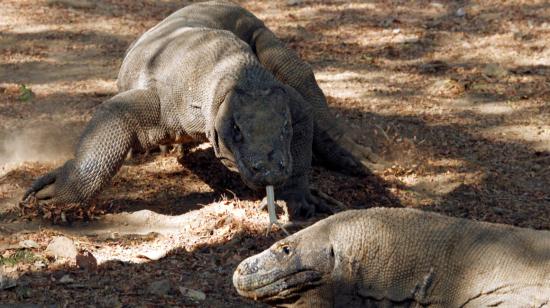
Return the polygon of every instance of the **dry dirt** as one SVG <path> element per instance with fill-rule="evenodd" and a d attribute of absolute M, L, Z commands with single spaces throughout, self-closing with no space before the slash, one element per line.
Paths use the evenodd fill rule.
<path fill-rule="evenodd" d="M 90 209 L 45 208 L 40 214 L 29 210 L 24 218 L 16 213 L 19 198 L 35 177 L 56 167 L 71 156 L 73 144 L 97 105 L 116 93 L 115 78 L 126 47 L 141 33 L 187 2 L 176 1 L 84 0 L 3 0 L 0 4 L 0 224 L 0 267 L 19 276 L 18 287 L 0 292 L 0 304 L 28 303 L 73 306 L 85 304 L 99 306 L 243 306 L 255 304 L 239 298 L 231 286 L 231 273 L 240 260 L 263 249 L 284 235 L 279 231 L 265 235 L 266 214 L 255 210 L 262 195 L 245 188 L 237 176 L 224 169 L 208 148 L 200 148 L 179 161 L 175 154 L 142 156 L 127 163 Z M 304 1 L 292 6 L 286 1 L 239 1 L 261 18 L 312 66 L 335 114 L 355 129 L 355 138 L 383 155 L 393 166 L 364 178 L 354 178 L 315 167 L 311 183 L 352 209 L 379 206 L 412 207 L 459 217 L 550 230 L 550 5 L 545 1 L 463 1 Z M 91 252 L 100 264 L 96 271 L 77 268 L 73 261 L 57 260 L 43 256 L 48 242 L 58 234 L 72 238 L 79 250 Z M 167 278 L 173 290 L 162 296 L 148 293 L 149 284 Z M 39 245 L 26 251 L 32 256 L 10 264 L 6 260 L 22 254 L 18 242 L 31 239 Z M 178 287 L 185 287 L 204 292 L 207 300 L 199 301 L 179 294 Z M 79 218 L 71 224 L 52 225 L 51 217 L 59 217 L 64 210 Z M 59 283 L 66 274 L 74 281 Z"/>

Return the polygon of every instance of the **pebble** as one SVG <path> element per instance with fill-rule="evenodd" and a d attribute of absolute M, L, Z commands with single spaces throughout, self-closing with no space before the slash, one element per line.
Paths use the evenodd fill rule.
<path fill-rule="evenodd" d="M 67 275 L 62 276 L 59 280 L 58 282 L 62 284 L 66 284 L 71 283 L 76 281 L 71 277 L 71 276 L 67 274 Z"/>
<path fill-rule="evenodd" d="M 489 77 L 500 78 L 505 77 L 508 73 L 506 69 L 504 69 L 501 65 L 491 63 L 486 65 L 483 69 L 483 74 L 484 74 Z"/>
<path fill-rule="evenodd" d="M 161 280 L 153 282 L 148 286 L 148 293 L 161 296 L 163 295 L 167 295 L 171 290 L 171 284 L 170 280 L 166 279 Z"/>
<path fill-rule="evenodd" d="M 0 272 L 0 290 L 3 290 L 12 288 L 16 286 L 17 286 L 17 280 L 15 276 L 6 274 L 1 271 Z"/>
<path fill-rule="evenodd" d="M 58 236 L 53 238 L 46 249 L 46 254 L 53 256 L 57 258 L 63 258 L 74 259 L 77 254 L 77 250 L 75 245 L 73 241 L 66 237 L 62 236 Z"/>
<path fill-rule="evenodd" d="M 465 9 L 463 8 L 459 8 L 455 13 L 456 16 L 460 17 L 464 17 L 466 14 Z"/>
<path fill-rule="evenodd" d="M 26 249 L 35 248 L 39 248 L 39 246 L 35 241 L 31 240 L 24 240 L 19 242 L 19 246 L 22 248 L 28 248 Z"/>
<path fill-rule="evenodd" d="M 178 289 L 182 295 L 183 296 L 195 301 L 204 301 L 206 298 L 206 294 L 200 291 L 188 288 L 183 287 L 179 287 Z"/>
<path fill-rule="evenodd" d="M 288 0 L 287 3 L 287 5 L 292 6 L 294 6 L 299 5 L 303 3 L 303 0 Z"/>

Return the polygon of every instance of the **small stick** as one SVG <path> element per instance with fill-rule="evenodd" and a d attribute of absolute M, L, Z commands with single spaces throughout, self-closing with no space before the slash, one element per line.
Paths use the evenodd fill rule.
<path fill-rule="evenodd" d="M 388 142 L 392 142 L 392 140 L 381 126 L 375 124 L 375 128 L 376 127 L 381 131 L 383 135 L 387 140 Z"/>

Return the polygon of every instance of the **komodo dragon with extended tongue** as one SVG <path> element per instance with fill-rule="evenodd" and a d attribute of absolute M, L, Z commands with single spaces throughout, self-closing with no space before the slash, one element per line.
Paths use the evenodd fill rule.
<path fill-rule="evenodd" d="M 120 70 L 117 83 L 120 93 L 101 105 L 85 129 L 78 143 L 75 158 L 35 181 L 25 195 L 24 201 L 33 196 L 42 201 L 60 203 L 85 203 L 99 192 L 118 171 L 129 151 L 145 151 L 158 145 L 203 140 L 212 143 L 216 156 L 229 168 L 239 172 L 244 182 L 250 187 L 258 189 L 268 185 L 278 186 L 276 192 L 279 199 L 285 200 L 292 218 L 312 216 L 319 209 L 326 209 L 326 202 L 310 193 L 308 175 L 313 155 L 326 165 L 337 167 L 348 173 L 364 173 L 370 151 L 347 138 L 343 128 L 330 113 L 323 94 L 316 83 L 311 69 L 286 47 L 253 15 L 239 6 L 223 2 L 207 2 L 188 6 L 171 15 L 136 40 L 128 50 Z"/>
<path fill-rule="evenodd" d="M 331 216 L 272 245 L 268 250 L 244 260 L 237 268 L 233 276 L 233 282 L 240 295 L 278 305 L 319 307 L 550 307 L 550 232 L 527 229 L 449 217 L 413 209 L 374 208 L 366 210 L 351 210 Z"/>

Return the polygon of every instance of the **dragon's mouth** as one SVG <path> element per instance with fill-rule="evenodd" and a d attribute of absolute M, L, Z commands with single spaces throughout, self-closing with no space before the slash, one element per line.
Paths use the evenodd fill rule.
<path fill-rule="evenodd" d="M 239 168 L 238 164 L 234 161 L 226 157 L 222 156 L 219 157 L 219 158 L 223 165 L 230 170 L 230 171 L 239 173 Z"/>
<path fill-rule="evenodd" d="M 234 277 L 235 285 L 239 294 L 242 296 L 254 299 L 254 300 L 273 301 L 285 299 L 292 297 L 297 293 L 304 289 L 313 287 L 321 284 L 322 280 L 322 275 L 320 272 L 313 270 L 300 270 L 302 271 L 293 272 L 281 277 L 274 279 L 266 279 L 269 274 L 261 275 L 265 277 L 260 277 L 257 273 L 238 277 L 239 276 Z M 243 285 L 245 281 L 250 282 L 251 278 L 246 276 L 257 275 L 257 280 L 262 282 L 246 286 Z"/>

